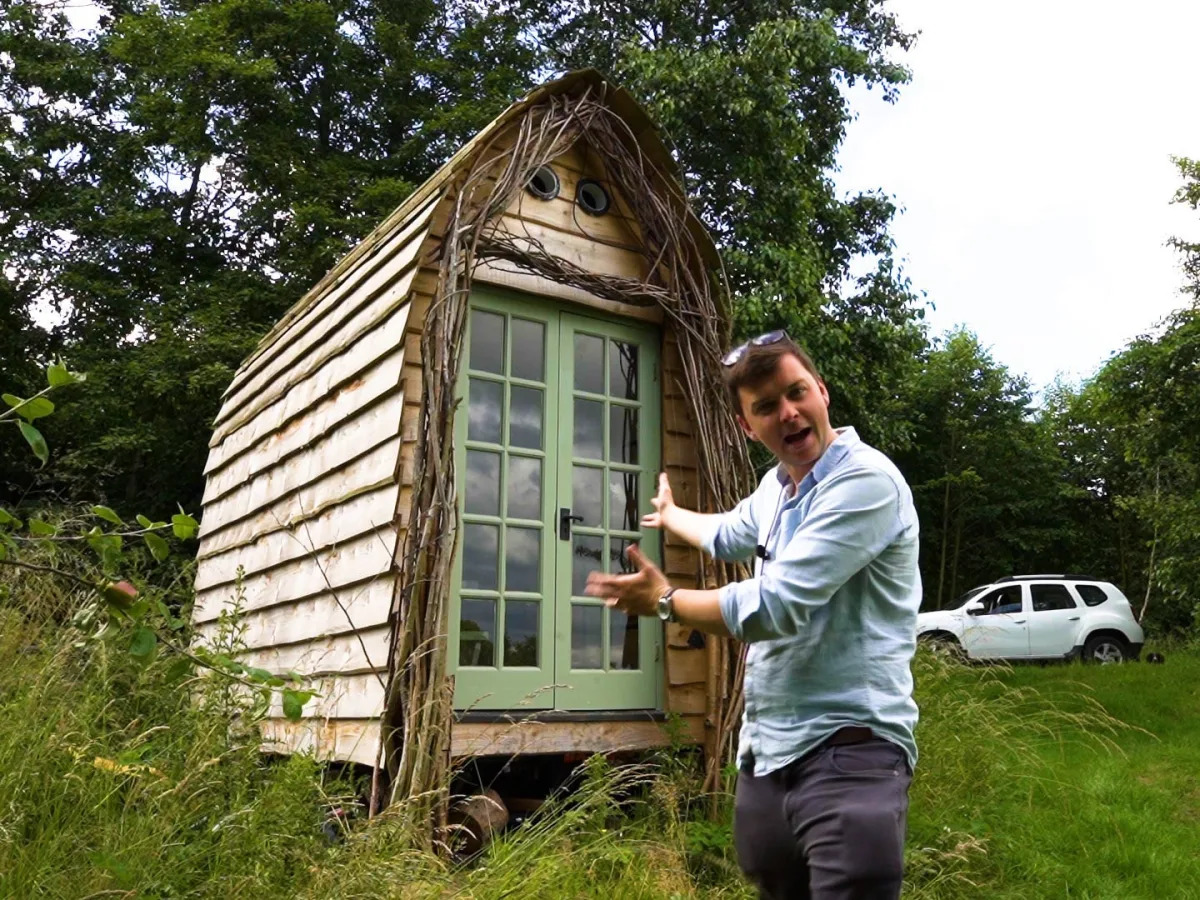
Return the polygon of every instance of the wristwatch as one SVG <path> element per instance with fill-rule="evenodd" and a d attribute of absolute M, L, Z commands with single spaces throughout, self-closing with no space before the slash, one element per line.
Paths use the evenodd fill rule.
<path fill-rule="evenodd" d="M 674 612 L 673 597 L 677 590 L 675 587 L 669 587 L 657 601 L 657 614 L 660 620 L 664 622 L 677 622 Z"/>

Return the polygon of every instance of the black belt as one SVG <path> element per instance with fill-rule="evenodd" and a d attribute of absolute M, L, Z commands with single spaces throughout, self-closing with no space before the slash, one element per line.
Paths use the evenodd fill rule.
<path fill-rule="evenodd" d="M 869 728 L 861 726 L 847 726 L 839 729 L 828 738 L 822 742 L 821 746 L 836 746 L 862 743 L 878 739 L 877 735 Z"/>

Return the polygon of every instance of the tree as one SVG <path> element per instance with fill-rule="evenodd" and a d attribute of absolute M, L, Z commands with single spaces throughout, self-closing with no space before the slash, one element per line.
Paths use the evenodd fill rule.
<path fill-rule="evenodd" d="M 1168 243 L 1181 254 L 1185 279 L 1184 292 L 1192 297 L 1193 304 L 1200 303 L 1200 242 L 1194 242 L 1175 236 Z M 1177 191 L 1172 202 L 1186 205 L 1194 212 L 1200 210 L 1200 161 L 1183 157 L 1174 157 L 1173 161 L 1185 183 Z"/>
<path fill-rule="evenodd" d="M 1059 461 L 1050 430 L 1033 415 L 1032 398 L 1027 381 L 994 361 L 972 332 L 960 329 L 945 336 L 924 356 L 921 374 L 910 383 L 907 396 L 915 426 L 912 447 L 895 458 L 912 487 L 922 529 L 921 566 L 927 605 L 935 609 L 947 606 L 966 588 L 1017 572 L 1043 570 L 1049 551 L 1061 536 L 1064 485 L 1059 475 Z"/>
<path fill-rule="evenodd" d="M 277 318 L 347 250 L 507 103 L 558 70 L 592 64 L 612 74 L 650 108 L 674 143 L 689 192 L 725 254 L 740 334 L 786 326 L 822 363 L 840 417 L 883 446 L 899 446 L 908 435 L 897 392 L 924 343 L 914 296 L 895 266 L 887 227 L 895 208 L 880 192 L 841 199 L 830 177 L 850 113 L 842 88 L 863 81 L 893 95 L 908 74 L 889 58 L 912 42 L 878 0 L 791 3 L 657 0 L 447 0 L 102 0 L 100 25 L 92 35 L 72 31 L 61 3 L 17 0 L 0 11 L 0 210 L 6 260 L 0 294 L 0 322 L 11 322 L 33 363 L 61 353 L 90 374 L 82 415 L 47 436 L 62 453 L 51 487 L 96 493 L 149 510 L 199 497 L 208 428 L 235 368 Z M 23 460 L 4 458 L 4 470 L 20 492 L 36 479 Z M 40 305 L 58 312 L 48 333 L 33 326 L 30 312 Z"/>
<path fill-rule="evenodd" d="M 6 254 L 0 313 L 15 322 L 28 356 L 62 353 L 90 373 L 85 414 L 51 437 L 63 451 L 57 485 L 72 490 L 82 484 L 148 509 L 198 497 L 210 423 L 233 371 L 271 324 L 348 249 L 429 175 L 453 147 L 476 131 L 529 83 L 537 58 L 521 38 L 519 21 L 504 8 L 481 12 L 474 2 L 319 0 L 110 1 L 94 34 L 75 34 L 58 3 L 20 2 L 7 5 L 0 15 L 0 223 Z M 58 310 L 55 326 L 40 339 L 29 313 L 38 304 Z M 20 459 L 4 469 L 28 484 Z"/>
<path fill-rule="evenodd" d="M 1151 616 L 1166 630 L 1182 630 L 1192 628 L 1200 591 L 1200 562 L 1194 550 L 1200 535 L 1200 412 L 1194 399 L 1200 394 L 1200 310 L 1189 308 L 1177 311 L 1164 322 L 1159 333 L 1140 336 L 1107 363 L 1095 379 L 1097 427 L 1108 429 L 1127 473 L 1113 502 L 1137 520 L 1141 541 L 1138 556 L 1145 562 L 1141 580 L 1146 589 L 1142 605 L 1150 601 Z"/>
<path fill-rule="evenodd" d="M 593 0 L 583 3 L 551 3 L 539 33 L 560 68 L 592 66 L 609 72 L 644 104 L 674 146 L 693 202 L 721 249 L 733 292 L 737 335 L 742 337 L 785 326 L 814 356 L 828 380 L 837 418 L 857 425 L 866 437 L 887 448 L 902 444 L 907 436 L 897 395 L 925 341 L 915 297 L 894 263 L 888 227 L 895 209 L 881 192 L 840 198 L 831 176 L 851 113 L 842 89 L 860 82 L 881 89 L 890 100 L 909 75 L 890 55 L 907 49 L 913 41 L 879 0 L 825 2 L 749 0 Z"/>

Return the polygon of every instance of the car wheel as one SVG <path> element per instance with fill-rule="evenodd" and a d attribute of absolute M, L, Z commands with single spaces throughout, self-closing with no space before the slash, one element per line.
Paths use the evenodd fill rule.
<path fill-rule="evenodd" d="M 1129 655 L 1126 645 L 1121 639 L 1106 635 L 1100 635 L 1089 638 L 1084 645 L 1083 654 L 1083 661 L 1092 663 L 1105 664 L 1120 663 L 1125 661 Z"/>
<path fill-rule="evenodd" d="M 967 656 L 960 642 L 952 636 L 947 634 L 935 634 L 920 638 L 920 642 L 929 648 L 932 653 L 939 657 L 956 661 L 965 661 Z"/>

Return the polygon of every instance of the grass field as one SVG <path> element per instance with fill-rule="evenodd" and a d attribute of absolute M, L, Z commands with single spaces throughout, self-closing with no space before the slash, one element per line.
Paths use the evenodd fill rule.
<path fill-rule="evenodd" d="M 254 750 L 253 730 L 238 724 L 245 714 L 227 694 L 209 688 L 206 705 L 189 702 L 197 687 L 166 657 L 138 667 L 118 645 L 82 644 L 68 626 L 34 616 L 10 594 L 0 607 L 0 898 L 418 898 L 464 897 L 633 898 L 752 897 L 731 859 L 728 822 L 703 821 L 693 765 L 681 754 L 662 753 L 649 768 L 615 769 L 594 760 L 583 789 L 555 814 L 508 833 L 475 866 L 455 868 L 432 856 L 406 850 L 403 808 L 331 845 L 320 833 L 325 808 L 349 789 L 308 759 L 266 765 Z M 921 654 L 915 664 L 922 718 L 918 735 L 922 756 L 912 795 L 906 896 L 917 898 L 1200 898 L 1200 652 L 1170 651 L 1164 666 L 964 668 Z"/>
<path fill-rule="evenodd" d="M 948 826 L 968 830 L 987 841 L 989 864 L 979 870 L 986 877 L 987 897 L 1107 898 L 1200 898 L 1200 654 L 1170 651 L 1165 665 L 1021 667 L 999 673 L 989 690 L 1004 693 L 1034 689 L 1064 711 L 1088 715 L 1096 703 L 1127 726 L 1111 731 L 1095 726 L 1051 728 L 1030 742 L 1035 753 L 1025 777 L 1013 777 L 1005 789 L 989 793 L 989 804 L 963 804 L 950 815 L 937 808 L 916 810 L 926 828 L 934 823 L 940 810 Z M 937 760 L 930 760 L 923 778 L 936 778 Z"/>

